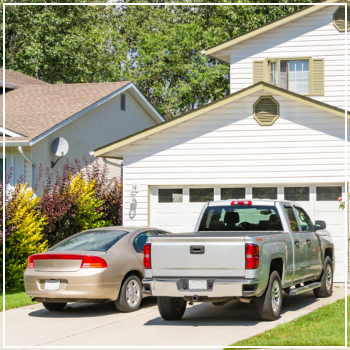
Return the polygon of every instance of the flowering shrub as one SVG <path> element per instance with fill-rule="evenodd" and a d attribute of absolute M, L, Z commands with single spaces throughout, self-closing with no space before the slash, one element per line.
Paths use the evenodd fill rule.
<path fill-rule="evenodd" d="M 344 210 L 345 208 L 345 201 L 342 201 L 342 197 L 341 195 L 338 199 L 339 207 L 340 209 Z"/>
<path fill-rule="evenodd" d="M 5 228 L 6 245 L 5 254 L 5 265 L 6 287 L 15 287 L 19 285 L 23 282 L 23 274 L 26 267 L 27 257 L 32 254 L 43 252 L 48 248 L 47 242 L 43 240 L 43 232 L 46 222 L 46 217 L 40 215 L 37 211 L 39 200 L 34 194 L 34 191 L 28 187 L 26 183 L 24 184 L 17 183 L 14 189 L 11 193 L 11 197 L 6 197 L 5 208 L 6 217 Z M 1 194 L 1 206 L 4 210 L 3 198 Z M 1 262 L 2 264 L 3 243 L 1 246 Z"/>

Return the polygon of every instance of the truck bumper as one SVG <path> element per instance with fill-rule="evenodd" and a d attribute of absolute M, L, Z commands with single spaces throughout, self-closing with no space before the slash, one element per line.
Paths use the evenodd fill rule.
<path fill-rule="evenodd" d="M 207 285 L 208 289 L 202 290 L 188 290 L 188 278 L 176 278 L 172 279 L 154 278 L 152 279 L 144 279 L 142 282 L 144 287 L 143 294 L 147 295 L 156 296 L 181 297 L 190 296 L 199 296 L 211 298 L 222 297 L 250 297 L 255 295 L 258 287 L 259 280 L 255 279 L 223 279 L 207 278 Z"/>

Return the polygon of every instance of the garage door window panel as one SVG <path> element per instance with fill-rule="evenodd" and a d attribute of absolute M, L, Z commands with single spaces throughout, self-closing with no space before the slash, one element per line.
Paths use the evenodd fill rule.
<path fill-rule="evenodd" d="M 183 201 L 183 189 L 159 189 L 158 192 L 158 202 L 161 203 L 182 203 Z"/>
<path fill-rule="evenodd" d="M 277 201 L 277 187 L 255 187 L 257 188 L 253 188 L 253 199 L 276 199 Z"/>
<path fill-rule="evenodd" d="M 204 202 L 213 201 L 214 199 L 214 189 L 212 188 L 191 188 L 193 189 L 189 189 L 189 201 L 192 202 Z"/>
<path fill-rule="evenodd" d="M 245 188 L 222 188 L 220 189 L 221 193 L 221 200 L 236 199 L 244 199 L 245 197 Z"/>
<path fill-rule="evenodd" d="M 342 187 L 340 186 L 326 186 L 322 187 L 316 187 L 316 200 L 319 201 L 338 201 L 339 197 L 343 196 L 342 195 Z"/>
<path fill-rule="evenodd" d="M 285 200 L 296 201 L 309 201 L 310 199 L 310 191 L 309 187 L 285 187 L 284 190 L 284 198 Z"/>

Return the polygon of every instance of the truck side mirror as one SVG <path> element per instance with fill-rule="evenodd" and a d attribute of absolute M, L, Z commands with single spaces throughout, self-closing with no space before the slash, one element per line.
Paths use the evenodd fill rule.
<path fill-rule="evenodd" d="M 322 230 L 326 228 L 326 222 L 321 220 L 316 220 L 315 224 L 316 230 Z"/>

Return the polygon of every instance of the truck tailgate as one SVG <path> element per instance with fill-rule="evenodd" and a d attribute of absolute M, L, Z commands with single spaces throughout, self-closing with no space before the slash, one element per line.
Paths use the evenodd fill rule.
<path fill-rule="evenodd" d="M 193 236 L 195 237 L 176 235 L 175 237 L 169 236 L 162 236 L 150 237 L 148 242 L 152 243 L 151 253 L 152 275 L 155 277 L 244 277 L 245 263 L 245 246 L 244 237 L 223 237 L 217 236 L 207 237 Z"/>

